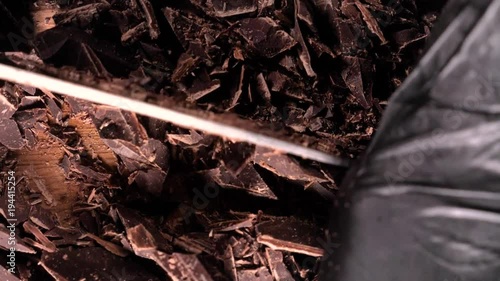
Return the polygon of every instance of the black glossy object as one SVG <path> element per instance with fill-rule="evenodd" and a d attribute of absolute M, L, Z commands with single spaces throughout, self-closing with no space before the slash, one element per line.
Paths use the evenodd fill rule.
<path fill-rule="evenodd" d="M 363 281 L 500 281 L 500 0 L 451 1 L 443 13 L 443 20 L 433 36 L 432 44 L 416 69 L 390 101 L 378 132 L 365 156 L 346 183 L 353 195 L 343 234 L 343 245 L 339 252 L 331 253 L 324 263 L 320 280 Z"/>

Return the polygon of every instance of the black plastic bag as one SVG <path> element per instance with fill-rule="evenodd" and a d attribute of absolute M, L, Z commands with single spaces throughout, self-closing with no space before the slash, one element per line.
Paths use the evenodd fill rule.
<path fill-rule="evenodd" d="M 344 184 L 353 192 L 352 207 L 348 210 L 340 253 L 332 253 L 324 263 L 320 280 L 364 281 L 435 281 L 475 280 L 479 281 L 500 280 L 500 0 L 476 1 L 452 1 L 444 11 L 441 26 L 436 29 L 430 47 L 417 68 L 390 101 L 378 131 L 365 156 Z M 338 225 L 332 225 L 331 229 L 338 229 Z"/>

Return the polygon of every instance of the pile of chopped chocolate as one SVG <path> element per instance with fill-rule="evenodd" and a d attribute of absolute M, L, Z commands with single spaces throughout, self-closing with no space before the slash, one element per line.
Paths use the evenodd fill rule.
<path fill-rule="evenodd" d="M 327 240 L 330 209 L 349 206 L 339 185 L 345 173 L 344 169 L 297 158 L 258 146 L 209 135 L 106 105 L 93 104 L 46 90 L 0 81 L 0 280 L 318 280 L 318 270 L 322 257 L 333 255 L 340 241 Z M 389 97 L 415 66 L 444 1 L 384 0 L 186 0 L 171 1 L 139 0 L 66 0 L 10 1 L 0 0 L 0 62 L 74 79 L 91 76 L 94 86 L 141 88 L 159 100 L 164 97 L 176 102 L 179 106 L 216 114 L 231 112 L 244 119 L 281 131 L 307 136 L 326 151 L 354 159 L 366 148 Z M 15 265 L 9 265 L 13 238 L 15 242 Z M 14 189 L 7 183 L 15 180 Z"/>

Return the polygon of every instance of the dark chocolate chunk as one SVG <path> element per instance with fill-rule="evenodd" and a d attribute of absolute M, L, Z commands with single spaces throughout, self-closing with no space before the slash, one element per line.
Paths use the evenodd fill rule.
<path fill-rule="evenodd" d="M 275 21 L 268 17 L 261 17 L 257 18 L 253 18 L 245 19 L 240 21 L 240 28 L 238 31 L 248 43 L 253 48 L 261 55 L 265 57 L 271 58 L 281 53 L 290 49 L 298 43 L 290 36 L 290 35 L 280 28 L 280 27 Z"/>
<path fill-rule="evenodd" d="M 284 281 L 293 281 L 294 279 L 288 270 L 286 266 L 283 261 L 283 253 L 267 248 L 266 249 L 266 256 L 269 266 L 270 269 L 275 280 Z"/>

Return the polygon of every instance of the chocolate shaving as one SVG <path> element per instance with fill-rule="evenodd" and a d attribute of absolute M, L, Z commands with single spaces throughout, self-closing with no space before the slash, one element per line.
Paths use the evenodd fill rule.
<path fill-rule="evenodd" d="M 275 220 L 263 222 L 256 225 L 257 239 L 258 242 L 267 246 L 274 250 L 288 251 L 289 252 L 298 253 L 315 257 L 321 257 L 323 254 L 323 249 L 320 242 L 322 238 L 320 231 L 314 224 L 306 222 L 293 218 L 278 218 Z"/>

